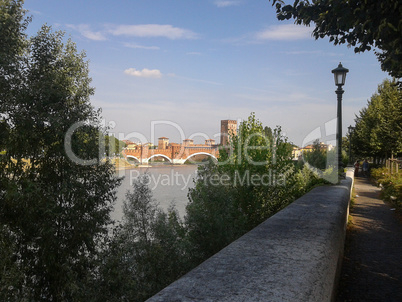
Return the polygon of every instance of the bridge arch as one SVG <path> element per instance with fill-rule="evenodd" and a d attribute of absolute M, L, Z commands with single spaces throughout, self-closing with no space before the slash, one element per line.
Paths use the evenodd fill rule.
<path fill-rule="evenodd" d="M 163 157 L 169 160 L 170 163 L 172 163 L 172 160 L 167 156 L 163 154 L 155 154 L 151 156 L 145 161 L 148 162 L 154 157 L 159 157 L 157 156 Z"/>
<path fill-rule="evenodd" d="M 126 155 L 127 158 L 133 158 L 137 160 L 139 162 L 141 162 L 140 159 L 132 155 Z"/>
<path fill-rule="evenodd" d="M 192 157 L 198 155 L 206 155 L 211 157 L 215 160 L 218 161 L 218 159 L 213 155 L 209 153 L 205 152 L 200 152 L 192 154 L 186 158 L 183 162 L 185 162 Z"/>

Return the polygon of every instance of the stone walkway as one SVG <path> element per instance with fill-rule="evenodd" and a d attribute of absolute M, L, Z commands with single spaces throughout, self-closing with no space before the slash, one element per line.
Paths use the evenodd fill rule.
<path fill-rule="evenodd" d="M 355 203 L 351 210 L 351 222 L 348 228 L 346 239 L 345 250 L 338 295 L 336 301 L 367 301 L 402 302 L 402 223 L 396 212 L 379 198 L 380 189 L 370 184 L 366 178 L 355 178 L 354 193 Z"/>

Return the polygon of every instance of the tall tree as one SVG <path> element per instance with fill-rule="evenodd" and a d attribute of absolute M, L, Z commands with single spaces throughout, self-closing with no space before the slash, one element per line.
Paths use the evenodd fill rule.
<path fill-rule="evenodd" d="M 105 151 L 107 156 L 115 156 L 119 155 L 124 147 L 126 147 L 126 144 L 122 141 L 119 140 L 113 136 L 106 135 L 105 138 Z"/>
<path fill-rule="evenodd" d="M 269 129 L 264 130 L 262 123 L 256 118 L 253 112 L 249 117 L 247 121 L 242 122 L 239 126 L 238 135 L 231 137 L 231 150 L 227 153 L 223 152 L 220 158 L 219 168 L 233 180 L 233 186 L 236 191 L 238 205 L 246 215 L 248 220 L 248 224 L 250 229 L 258 224 L 280 209 L 291 201 L 293 197 L 290 191 L 292 183 L 292 176 L 295 171 L 291 160 L 292 146 L 287 143 L 287 139 L 282 135 L 280 126 L 273 130 Z M 254 183 L 253 178 L 258 180 Z"/>
<path fill-rule="evenodd" d="M 352 146 L 354 149 L 354 153 L 363 156 L 371 156 L 384 158 L 402 152 L 402 93 L 396 85 L 396 83 L 386 79 L 382 84 L 378 86 L 378 90 L 371 98 L 368 102 L 368 106 L 362 109 L 356 119 L 356 124 L 353 136 Z"/>
<path fill-rule="evenodd" d="M 283 0 L 272 0 L 273 5 L 276 7 L 277 17 L 280 20 L 287 20 L 293 18 L 296 24 L 301 24 L 308 25 L 313 24 L 314 28 L 313 34 L 316 39 L 328 36 L 335 45 L 340 44 L 346 44 L 354 47 L 355 52 L 362 52 L 375 48 L 375 52 L 381 64 L 382 69 L 387 72 L 393 77 L 400 79 L 402 75 L 402 6 L 400 0 L 389 0 L 385 1 L 371 0 L 319 0 L 315 1 L 303 0 L 294 0 L 293 5 L 285 3 Z"/>
<path fill-rule="evenodd" d="M 10 100 L 14 98 L 13 93 L 12 95 L 13 88 L 20 84 L 19 71 L 21 67 L 22 60 L 21 60 L 27 41 L 25 33 L 24 33 L 31 18 L 25 16 L 25 11 L 23 8 L 22 1 L 10 1 L 0 0 L 0 40 L 1 44 L 0 51 L 0 152 L 4 149 L 5 140 L 8 129 L 7 123 L 5 121 L 5 112 L 9 103 L 5 101 L 6 99 Z"/>
<path fill-rule="evenodd" d="M 175 209 L 171 207 L 166 214 L 161 210 L 152 196 L 152 191 L 148 185 L 149 181 L 148 175 L 144 174 L 133 182 L 133 191 L 127 192 L 123 208 L 123 221 L 115 230 L 114 235 L 103 258 L 104 263 L 100 270 L 100 277 L 97 284 L 98 288 L 102 288 L 102 293 L 96 292 L 94 296 L 96 301 L 144 301 L 177 279 L 191 268 L 190 261 L 191 255 L 187 251 L 186 231 Z"/>
<path fill-rule="evenodd" d="M 193 254 L 199 255 L 199 259 L 205 259 L 213 254 L 281 209 L 295 199 L 295 169 L 291 159 L 292 147 L 282 135 L 279 127 L 273 130 L 264 127 L 253 113 L 249 118 L 239 126 L 238 135 L 230 137 L 230 145 L 220 151 L 218 163 L 212 163 L 199 171 L 195 187 L 189 190 L 190 201 L 187 207 L 186 223 L 188 228 L 190 240 L 195 248 Z"/>
<path fill-rule="evenodd" d="M 0 2 L 0 44 L 11 48 L 2 47 L 1 65 L 0 108 L 2 144 L 3 153 L 0 157 L 0 265 L 0 300 L 61 301 L 83 299 L 86 291 L 84 286 L 93 272 L 93 262 L 97 254 L 97 245 L 106 234 L 116 189 L 120 181 L 115 175 L 113 166 L 99 157 L 100 141 L 104 140 L 100 120 L 100 113 L 91 106 L 89 99 L 94 90 L 90 85 L 88 65 L 85 59 L 85 53 L 79 53 L 71 40 L 65 41 L 62 32 L 54 32 L 47 26 L 43 26 L 36 36 L 28 39 L 25 33 L 27 22 L 22 7 L 23 1 L 4 0 Z"/>
<path fill-rule="evenodd" d="M 315 168 L 319 169 L 324 170 L 327 168 L 327 150 L 322 150 L 319 140 L 320 139 L 318 139 L 313 142 L 313 148 L 312 152 L 304 151 L 303 156 L 304 160 L 314 167 Z"/>

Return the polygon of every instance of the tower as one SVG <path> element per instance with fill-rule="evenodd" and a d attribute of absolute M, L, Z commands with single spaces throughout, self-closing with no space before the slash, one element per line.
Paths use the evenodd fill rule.
<path fill-rule="evenodd" d="M 229 142 L 229 137 L 232 135 L 237 135 L 237 121 L 235 120 L 221 120 L 221 136 L 220 141 L 221 145 L 227 145 Z"/>
<path fill-rule="evenodd" d="M 162 137 L 158 138 L 158 149 L 167 149 L 167 148 L 169 144 L 169 139 L 166 137 Z"/>

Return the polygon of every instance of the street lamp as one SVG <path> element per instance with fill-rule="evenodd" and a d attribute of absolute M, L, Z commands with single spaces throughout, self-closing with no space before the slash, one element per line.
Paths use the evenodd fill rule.
<path fill-rule="evenodd" d="M 337 148 L 338 174 L 343 176 L 342 163 L 342 95 L 345 91 L 341 88 L 345 84 L 346 74 L 349 70 L 343 67 L 341 63 L 339 63 L 338 67 L 332 70 L 333 75 L 334 73 L 335 84 L 338 88 L 335 92 L 337 95 L 337 132 L 336 136 L 337 140 Z"/>
<path fill-rule="evenodd" d="M 351 154 L 353 153 L 351 153 L 352 145 L 352 135 L 354 128 L 354 127 L 350 125 L 348 128 L 349 140 L 349 164 L 352 165 L 353 163 Z"/>

